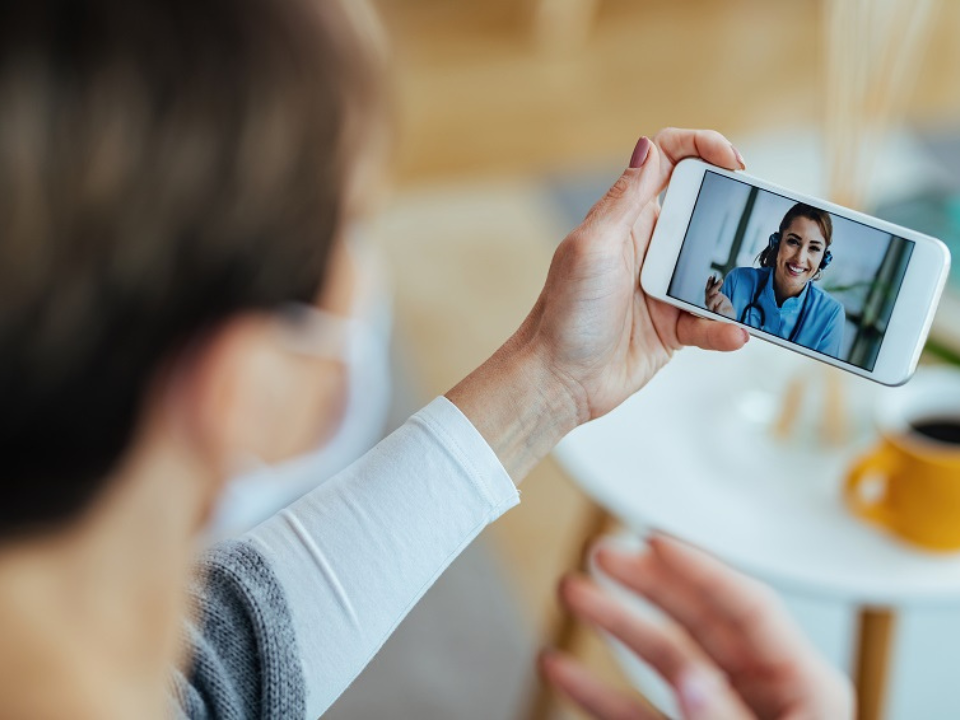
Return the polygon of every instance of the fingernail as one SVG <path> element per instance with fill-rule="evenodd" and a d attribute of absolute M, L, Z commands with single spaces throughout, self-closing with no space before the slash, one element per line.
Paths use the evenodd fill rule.
<path fill-rule="evenodd" d="M 638 140 L 630 160 L 629 167 L 632 168 L 640 168 L 648 157 L 650 146 L 650 141 L 645 135 Z"/>
<path fill-rule="evenodd" d="M 744 343 L 749 342 L 750 338 L 750 336 L 749 332 L 743 329 L 740 330 L 743 334 Z"/>
<path fill-rule="evenodd" d="M 709 707 L 712 698 L 718 688 L 718 680 L 710 674 L 698 669 L 690 669 L 685 672 L 678 681 L 678 690 L 685 715 L 696 717 L 702 711 Z"/>
<path fill-rule="evenodd" d="M 731 144 L 731 148 L 733 151 L 742 169 L 746 168 L 745 160 L 740 152 L 735 146 Z"/>

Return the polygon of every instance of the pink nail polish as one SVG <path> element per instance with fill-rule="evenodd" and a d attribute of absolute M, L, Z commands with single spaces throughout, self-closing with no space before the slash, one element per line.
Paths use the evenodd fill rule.
<path fill-rule="evenodd" d="M 650 146 L 650 141 L 646 136 L 642 136 L 638 141 L 632 154 L 629 165 L 630 168 L 640 168 L 648 157 Z"/>
<path fill-rule="evenodd" d="M 731 144 L 731 148 L 735 154 L 736 158 L 742 169 L 746 168 L 745 160 L 740 152 L 736 147 Z"/>

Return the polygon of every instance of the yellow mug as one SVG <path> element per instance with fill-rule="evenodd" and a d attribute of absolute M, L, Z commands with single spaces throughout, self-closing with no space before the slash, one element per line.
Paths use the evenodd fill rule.
<path fill-rule="evenodd" d="M 960 372 L 946 368 L 921 368 L 910 383 L 903 387 L 888 391 L 878 404 L 876 417 L 881 439 L 877 447 L 854 465 L 846 479 L 845 498 L 847 505 L 853 513 L 894 533 L 900 537 L 924 548 L 942 551 L 960 549 Z M 875 491 L 868 497 L 865 492 L 868 488 Z"/>

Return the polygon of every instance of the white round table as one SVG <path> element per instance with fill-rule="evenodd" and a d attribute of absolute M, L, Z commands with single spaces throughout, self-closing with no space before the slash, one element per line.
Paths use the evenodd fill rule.
<path fill-rule="evenodd" d="M 606 511 L 628 526 L 663 530 L 701 546 L 749 574 L 784 588 L 879 609 L 879 613 L 917 604 L 960 604 L 960 554 L 935 554 L 921 551 L 852 516 L 843 505 L 842 488 L 847 468 L 877 440 L 870 415 L 879 394 L 900 392 L 845 374 L 839 380 L 849 419 L 847 441 L 830 447 L 822 440 L 827 392 L 837 392 L 826 377 L 836 371 L 753 338 L 745 349 L 729 355 L 684 348 L 642 391 L 607 416 L 577 429 L 554 452 L 573 480 Z M 783 406 L 784 391 L 791 383 L 804 405 L 789 436 L 778 439 L 771 430 Z M 884 666 L 889 627 L 880 614 L 881 641 L 867 637 L 871 628 L 862 625 L 861 660 L 879 655 Z M 862 692 L 881 694 L 881 688 L 861 688 Z"/>

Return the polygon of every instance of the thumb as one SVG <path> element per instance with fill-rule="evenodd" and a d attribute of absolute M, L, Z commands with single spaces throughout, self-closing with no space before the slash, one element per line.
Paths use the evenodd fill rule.
<path fill-rule="evenodd" d="M 646 137 L 641 137 L 637 144 L 630 161 L 630 165 L 607 192 L 591 209 L 586 218 L 585 223 L 608 223 L 632 227 L 643 209 L 661 191 L 659 167 L 660 157 L 658 147 Z"/>

